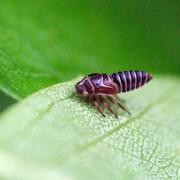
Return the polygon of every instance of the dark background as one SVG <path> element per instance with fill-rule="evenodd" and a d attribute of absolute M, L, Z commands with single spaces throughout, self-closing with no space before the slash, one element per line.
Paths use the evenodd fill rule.
<path fill-rule="evenodd" d="M 34 41 L 39 41 L 40 47 L 37 47 L 37 51 L 44 55 L 43 60 L 35 59 L 40 63 L 50 64 L 51 67 L 62 74 L 59 82 L 69 80 L 80 74 L 86 74 L 96 72 L 101 72 L 110 73 L 118 71 L 135 69 L 142 70 L 157 74 L 170 74 L 178 77 L 180 73 L 180 54 L 178 50 L 180 45 L 179 37 L 179 1 L 161 0 L 125 0 L 113 0 L 109 1 L 105 0 L 96 0 L 86 1 L 82 0 L 40 1 L 9 1 L 1 0 L 0 18 L 8 24 L 13 24 L 14 30 L 22 34 L 23 39 L 26 35 Z M 1 102 L 0 107 L 0 111 L 15 101 L 1 93 L 0 98 Z M 26 49 L 22 49 L 21 53 L 23 58 L 23 54 L 27 56 L 26 61 L 32 61 L 27 55 Z M 26 34 L 25 29 L 33 28 L 33 34 Z M 8 54 L 14 51 L 13 46 L 8 49 Z M 4 48 L 2 41 L 1 48 Z M 40 38 L 43 33 L 44 37 Z"/>

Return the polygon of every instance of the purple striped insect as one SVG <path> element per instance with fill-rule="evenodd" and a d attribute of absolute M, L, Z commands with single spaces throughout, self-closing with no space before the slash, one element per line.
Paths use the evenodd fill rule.
<path fill-rule="evenodd" d="M 80 97 L 89 97 L 89 98 L 98 111 L 105 117 L 100 106 L 101 103 L 103 106 L 117 117 L 117 115 L 111 108 L 109 104 L 110 103 L 117 105 L 124 110 L 130 115 L 130 113 L 126 107 L 121 103 L 119 98 L 117 96 L 118 92 L 119 93 L 130 91 L 138 88 L 149 82 L 152 78 L 152 75 L 146 72 L 142 71 L 121 71 L 123 72 L 114 73 L 110 75 L 94 73 L 87 76 L 75 85 L 77 93 Z"/>

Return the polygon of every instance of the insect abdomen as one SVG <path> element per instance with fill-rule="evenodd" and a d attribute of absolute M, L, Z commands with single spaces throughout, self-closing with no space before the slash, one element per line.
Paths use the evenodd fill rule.
<path fill-rule="evenodd" d="M 143 71 L 121 71 L 123 72 L 113 73 L 111 76 L 112 80 L 113 78 L 114 83 L 116 83 L 118 87 L 118 92 L 125 92 L 130 91 L 134 89 L 138 88 L 142 86 L 146 83 L 150 81 L 152 78 L 152 76 L 150 74 Z"/>

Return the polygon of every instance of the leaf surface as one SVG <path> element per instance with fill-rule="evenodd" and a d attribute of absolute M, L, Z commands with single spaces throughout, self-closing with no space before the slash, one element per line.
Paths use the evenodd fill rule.
<path fill-rule="evenodd" d="M 126 94 L 122 94 L 122 97 L 132 113 L 132 117 L 119 110 L 118 120 L 112 115 L 105 111 L 106 117 L 104 118 L 89 104 L 76 98 L 74 86 L 78 79 L 66 83 L 58 84 L 38 92 L 19 103 L 2 114 L 0 118 L 0 176 L 5 178 L 42 179 L 127 179 L 176 179 L 180 178 L 180 123 L 179 119 L 180 115 L 180 95 L 179 97 L 180 80 L 170 77 L 155 77 L 150 83 L 143 88 Z"/>

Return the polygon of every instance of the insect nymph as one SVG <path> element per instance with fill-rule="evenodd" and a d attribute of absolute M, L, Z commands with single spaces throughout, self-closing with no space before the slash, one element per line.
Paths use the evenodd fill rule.
<path fill-rule="evenodd" d="M 99 112 L 104 116 L 105 116 L 102 111 L 100 104 L 104 105 L 103 106 L 117 117 L 116 113 L 112 110 L 109 104 L 110 103 L 117 105 L 127 112 L 129 115 L 130 113 L 126 107 L 121 103 L 119 98 L 117 96 L 118 93 L 121 93 L 133 90 L 138 88 L 142 86 L 148 82 L 152 79 L 152 77 L 149 73 L 142 71 L 121 71 L 123 72 L 114 73 L 110 75 L 106 74 L 99 74 L 97 73 L 91 74 L 82 79 L 81 81 L 77 83 L 75 87 L 76 87 L 77 94 L 82 97 L 88 97 Z"/>

